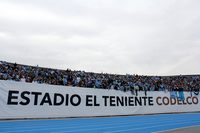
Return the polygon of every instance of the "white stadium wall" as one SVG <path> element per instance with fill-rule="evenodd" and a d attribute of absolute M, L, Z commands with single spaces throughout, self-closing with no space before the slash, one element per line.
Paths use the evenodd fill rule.
<path fill-rule="evenodd" d="M 0 119 L 7 119 L 30 118 L 47 118 L 70 117 L 77 117 L 100 116 L 126 115 L 149 114 L 164 113 L 187 112 L 196 112 L 200 111 L 200 96 L 189 92 L 184 92 L 184 95 L 178 95 L 183 98 L 172 98 L 170 92 L 147 92 L 146 97 L 144 92 L 139 92 L 137 96 L 132 94 L 129 92 L 125 92 L 113 90 L 95 89 L 85 88 L 71 87 L 61 86 L 42 84 L 29 83 L 10 81 L 6 81 L 0 80 Z"/>

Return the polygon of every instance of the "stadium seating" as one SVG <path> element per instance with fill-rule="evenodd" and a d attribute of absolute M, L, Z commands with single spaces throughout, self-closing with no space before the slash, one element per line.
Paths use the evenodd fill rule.
<path fill-rule="evenodd" d="M 138 90 L 151 91 L 160 91 L 181 90 L 188 91 L 199 90 L 200 86 L 200 75 L 189 75 L 167 76 L 153 76 L 131 75 L 120 75 L 101 73 L 96 73 L 81 71 L 73 71 L 69 69 L 65 70 L 54 69 L 50 68 L 44 68 L 36 66 L 31 66 L 14 63 L 4 62 L 6 61 L 0 61 L 0 80 L 12 80 L 22 82 L 36 83 L 43 84 L 51 84 L 56 85 L 73 86 L 91 88 L 112 89 L 124 91 Z"/>

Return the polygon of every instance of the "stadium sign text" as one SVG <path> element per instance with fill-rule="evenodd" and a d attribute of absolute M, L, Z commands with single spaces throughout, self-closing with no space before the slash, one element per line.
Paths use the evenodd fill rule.
<path fill-rule="evenodd" d="M 95 89 L 89 88 L 82 88 L 66 86 L 61 86 L 41 84 L 30 83 L 26 83 L 10 81 L 6 81 L 0 80 L 0 119 L 37 118 L 47 118 L 70 117 L 83 117 L 94 116 L 131 115 L 146 114 L 167 113 L 196 112 L 200 112 L 200 95 L 195 94 L 191 92 L 180 92 L 148 91 L 148 95 L 143 91 L 138 91 L 137 95 L 134 95 L 130 92 L 125 92 L 114 90 Z"/>
<path fill-rule="evenodd" d="M 28 105 L 32 103 L 33 103 L 33 105 L 41 105 L 58 106 L 63 105 L 67 106 L 70 105 L 74 106 L 78 106 L 80 105 L 82 101 L 82 97 L 80 95 L 76 94 L 71 95 L 67 94 L 56 93 L 52 94 L 48 93 L 24 91 L 22 92 L 14 90 L 9 90 L 8 93 L 7 105 Z M 101 97 L 101 100 L 103 100 L 103 106 L 153 106 L 153 97 L 146 97 L 120 96 L 122 97 L 116 96 L 106 96 L 106 95 Z M 96 95 L 86 95 L 85 98 L 85 106 L 100 106 L 100 103 L 96 102 L 100 100 L 98 100 Z M 33 100 L 32 102 L 30 101 Z"/>
<path fill-rule="evenodd" d="M 85 106 L 113 106 L 153 106 L 154 104 L 153 97 L 149 97 L 141 96 L 143 97 L 125 96 L 108 96 L 104 95 L 99 98 L 95 95 L 86 95 L 83 97 L 77 94 L 71 94 L 73 95 L 68 94 L 64 94 L 58 93 L 51 94 L 46 92 L 45 93 L 41 92 L 36 92 L 24 91 L 22 92 L 14 90 L 9 90 L 8 93 L 7 105 L 28 105 L 32 103 L 34 105 L 38 105 L 42 106 L 43 105 L 56 106 L 60 106 L 62 105 L 67 106 L 71 105 L 74 106 L 78 106 L 82 103 L 82 98 L 85 98 Z M 186 97 L 186 99 L 182 100 L 178 98 L 158 97 L 156 99 L 156 104 L 160 106 L 163 105 L 185 105 L 198 104 L 199 102 L 197 97 Z M 102 100 L 103 105 L 100 105 L 99 100 Z"/>

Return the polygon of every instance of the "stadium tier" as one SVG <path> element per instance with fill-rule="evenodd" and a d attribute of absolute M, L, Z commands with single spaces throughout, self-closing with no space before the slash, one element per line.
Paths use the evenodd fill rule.
<path fill-rule="evenodd" d="M 139 90 L 148 91 L 161 91 L 165 90 L 168 91 L 175 90 L 179 90 L 190 91 L 199 90 L 200 86 L 200 75 L 191 75 L 185 76 L 181 75 L 177 76 L 151 76 L 129 75 L 119 75 L 100 73 L 95 73 L 80 71 L 73 71 L 69 69 L 65 70 L 37 67 L 39 66 L 31 66 L 12 63 L 1 61 L 0 64 L 0 80 L 12 80 L 16 81 L 33 83 L 59 85 L 79 87 L 94 88 L 111 89 L 125 91 Z"/>
<path fill-rule="evenodd" d="M 128 115 L 150 114 L 169 113 L 197 112 L 200 111 L 199 83 L 200 79 L 200 75 L 186 76 L 151 76 L 129 75 L 118 75 L 86 72 L 82 71 L 62 70 L 17 64 L 16 63 L 0 62 L 0 118 L 1 119 L 47 118 L 74 117 L 105 116 Z"/>

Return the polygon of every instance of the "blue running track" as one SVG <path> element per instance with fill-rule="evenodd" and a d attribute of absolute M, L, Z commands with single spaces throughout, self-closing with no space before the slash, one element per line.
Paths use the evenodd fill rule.
<path fill-rule="evenodd" d="M 70 118 L 55 120 L 28 120 L 8 121 L 0 121 L 0 133 L 134 133 L 146 133 L 155 132 L 190 126 L 196 126 L 200 125 L 200 113 L 186 113 L 184 114 L 165 114 L 155 115 L 133 116 L 116 117 L 96 118 Z"/>

